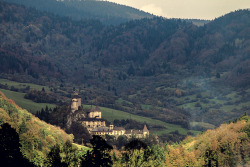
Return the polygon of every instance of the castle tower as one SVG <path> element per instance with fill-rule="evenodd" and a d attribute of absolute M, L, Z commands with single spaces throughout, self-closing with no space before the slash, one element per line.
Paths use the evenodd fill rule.
<path fill-rule="evenodd" d="M 112 130 L 113 130 L 114 126 L 111 122 L 109 129 Z"/>
<path fill-rule="evenodd" d="M 81 97 L 77 94 L 79 93 L 75 91 L 73 95 L 73 99 L 77 99 L 77 103 L 78 107 L 81 106 Z"/>
<path fill-rule="evenodd" d="M 71 111 L 74 112 L 77 110 L 78 110 L 78 100 L 73 98 L 71 104 Z"/>
<path fill-rule="evenodd" d="M 74 112 L 77 110 L 78 110 L 78 109 L 81 105 L 81 98 L 78 94 L 77 92 L 74 92 L 72 99 L 71 106 L 71 111 Z"/>
<path fill-rule="evenodd" d="M 148 130 L 146 125 L 144 125 L 143 132 L 144 137 L 148 135 L 149 135 L 149 130 Z"/>

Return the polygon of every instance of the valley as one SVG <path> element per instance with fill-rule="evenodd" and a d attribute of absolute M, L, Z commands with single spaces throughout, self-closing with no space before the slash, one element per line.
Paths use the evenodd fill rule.
<path fill-rule="evenodd" d="M 65 103 L 75 89 L 84 96 L 84 103 L 91 105 L 96 105 L 123 111 L 132 114 L 148 117 L 172 124 L 180 125 L 184 128 L 189 128 L 189 122 L 195 122 L 206 123 L 213 127 L 249 112 L 249 41 L 247 28 L 250 22 L 244 22 L 249 15 L 249 10 L 241 10 L 226 15 L 204 25 L 198 27 L 189 22 L 183 20 L 158 18 L 135 20 L 115 26 L 106 26 L 96 20 L 87 20 L 77 21 L 33 9 L 7 4 L 1 1 L 1 27 L 3 31 L 0 51 L 1 57 L 1 78 L 21 82 L 43 85 L 47 93 L 51 93 L 58 98 L 58 101 Z M 203 130 L 202 126 L 195 129 Z"/>
<path fill-rule="evenodd" d="M 248 166 L 250 161 L 249 148 L 250 82 L 250 9 L 236 10 L 213 20 L 181 19 L 170 19 L 155 16 L 133 8 L 106 1 L 86 0 L 43 0 L 1 0 L 0 5 L 0 143 L 0 162 L 16 163 L 32 166 L 143 166 Z M 133 130 L 144 134 L 139 139 L 132 135 Z M 89 115 L 97 105 L 97 115 Z M 94 128 L 103 128 L 102 133 Z M 102 137 L 90 134 L 104 134 Z M 118 131 L 123 133 L 127 135 L 118 135 Z M 107 133 L 103 133 L 106 127 Z"/>
<path fill-rule="evenodd" d="M 186 135 L 188 131 L 189 132 L 196 134 L 200 132 L 196 131 L 190 130 L 180 127 L 182 126 L 167 123 L 158 120 L 129 113 L 118 110 L 113 109 L 104 107 L 100 107 L 102 111 L 104 119 L 110 122 L 116 119 L 119 120 L 126 119 L 131 119 L 131 118 L 136 121 L 143 123 L 146 123 L 151 126 L 155 126 L 159 125 L 164 127 L 167 129 L 161 129 L 159 130 L 155 129 L 150 129 L 153 134 L 155 134 L 159 135 L 172 132 L 177 131 L 182 135 Z M 25 99 L 24 97 L 25 93 L 8 90 L 4 89 L 0 89 L 0 91 L 4 93 L 7 97 L 13 99 L 15 102 L 17 104 L 23 108 L 34 114 L 36 114 L 36 112 L 46 108 L 46 106 L 53 109 L 56 105 L 55 104 L 43 103 L 38 103 L 31 101 L 33 100 Z M 40 85 L 25 83 L 20 83 L 3 79 L 1 79 L 1 84 L 8 85 L 8 87 L 13 89 L 13 88 L 21 90 L 19 89 L 25 88 L 28 86 L 35 90 L 40 90 L 44 87 L 46 92 L 51 90 L 47 87 L 46 87 Z M 87 109 L 88 109 L 94 106 L 90 105 L 83 104 L 83 107 Z M 65 104 L 69 104 L 69 98 Z M 150 108 L 146 108 L 149 109 L 152 107 L 150 106 L 144 105 Z M 118 100 L 119 104 L 120 100 Z"/>

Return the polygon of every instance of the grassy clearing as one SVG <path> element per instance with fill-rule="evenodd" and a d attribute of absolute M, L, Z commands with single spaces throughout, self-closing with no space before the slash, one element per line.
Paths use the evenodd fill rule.
<path fill-rule="evenodd" d="M 24 98 L 25 93 L 16 92 L 8 90 L 2 89 L 0 89 L 0 91 L 4 93 L 8 98 L 14 100 L 16 104 L 32 113 L 34 113 L 39 110 L 41 110 L 41 109 L 46 107 L 47 105 L 49 108 L 53 108 L 57 105 L 45 103 L 36 103 L 30 100 Z"/>
<path fill-rule="evenodd" d="M 144 110 L 148 110 L 152 109 L 152 105 L 141 105 L 142 109 Z"/>
<path fill-rule="evenodd" d="M 132 105 L 132 103 L 128 101 L 124 100 L 121 98 L 120 98 L 114 102 L 117 102 L 115 103 L 121 104 L 126 103 Z"/>
<path fill-rule="evenodd" d="M 208 129 L 213 129 L 217 126 L 208 123 L 202 122 L 190 122 L 190 126 L 193 127 L 197 126 L 202 127 Z"/>
<path fill-rule="evenodd" d="M 22 83 L 8 80 L 4 79 L 0 79 L 0 83 L 4 85 L 6 85 L 6 83 L 9 87 L 14 86 L 16 88 L 22 89 L 28 87 L 26 86 L 30 86 L 30 89 L 38 90 L 42 90 L 42 88 L 46 89 L 44 90 L 48 92 L 50 91 L 50 88 L 47 86 L 38 85 L 30 83 Z"/>
<path fill-rule="evenodd" d="M 165 127 L 168 128 L 163 130 L 157 131 L 152 131 L 153 135 L 154 134 L 160 135 L 172 132 L 178 130 L 180 134 L 184 134 L 183 135 L 187 134 L 188 130 L 181 127 L 182 126 L 171 124 L 169 124 L 162 121 L 146 117 L 136 115 L 121 111 L 108 108 L 102 107 L 100 107 L 102 111 L 102 114 L 103 118 L 109 121 L 113 121 L 115 119 L 121 120 L 122 119 L 132 119 L 138 121 L 138 122 L 147 123 L 151 125 L 160 125 Z M 84 107 L 88 108 L 92 107 L 89 105 L 84 105 Z M 190 131 L 193 132 L 195 134 L 199 133 L 196 131 Z"/>
<path fill-rule="evenodd" d="M 179 106 L 182 107 L 185 109 L 191 108 L 195 108 L 195 106 L 196 102 L 192 102 L 194 103 L 187 103 Z"/>
<path fill-rule="evenodd" d="M 90 148 L 82 145 L 80 145 L 76 143 L 72 143 L 73 145 L 77 147 L 78 150 L 84 152 L 82 153 L 87 153 L 88 150 L 90 150 Z"/>

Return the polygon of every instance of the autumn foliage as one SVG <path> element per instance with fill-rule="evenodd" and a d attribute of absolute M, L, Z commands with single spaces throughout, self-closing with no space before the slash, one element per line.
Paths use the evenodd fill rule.
<path fill-rule="evenodd" d="M 249 130 L 250 124 L 249 117 L 245 116 L 239 121 L 235 123 L 223 124 L 218 128 L 214 130 L 209 130 L 202 134 L 196 137 L 189 137 L 184 140 L 181 144 L 177 145 L 168 146 L 168 150 L 166 156 L 166 166 L 228 166 L 245 165 L 249 165 L 250 161 L 249 152 L 250 154 Z"/>
<path fill-rule="evenodd" d="M 21 149 L 20 149 L 25 158 L 29 159 L 33 164 L 38 165 L 42 165 L 51 147 L 57 144 L 62 145 L 68 140 L 72 142 L 73 140 L 73 136 L 66 134 L 63 130 L 58 127 L 53 126 L 42 121 L 36 117 L 24 110 L 17 106 L 13 101 L 6 98 L 4 94 L 0 91 L 0 124 L 7 123 L 18 132 L 20 140 L 20 144 L 22 145 Z"/>

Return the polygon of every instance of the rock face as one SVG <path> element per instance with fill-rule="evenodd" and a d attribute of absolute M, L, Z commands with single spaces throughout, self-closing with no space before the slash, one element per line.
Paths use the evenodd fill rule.
<path fill-rule="evenodd" d="M 71 112 L 67 117 L 67 128 L 70 128 L 72 124 L 72 122 L 76 122 L 84 118 L 86 118 L 84 112 L 82 110 L 78 110 L 74 112 Z"/>

